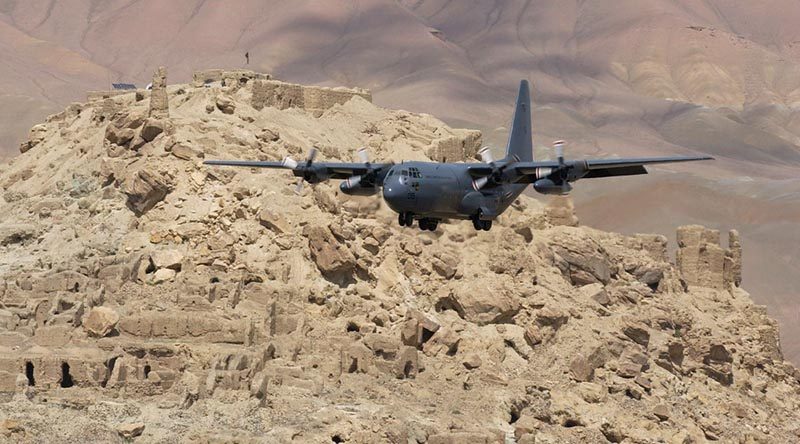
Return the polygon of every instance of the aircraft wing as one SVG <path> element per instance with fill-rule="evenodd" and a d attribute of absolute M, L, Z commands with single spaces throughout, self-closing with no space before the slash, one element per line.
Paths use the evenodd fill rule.
<path fill-rule="evenodd" d="M 619 158 L 574 160 L 566 161 L 564 167 L 569 169 L 582 170 L 583 174 L 579 178 L 593 178 L 647 174 L 646 166 L 650 165 L 708 160 L 714 160 L 709 156 L 674 156 L 672 157 L 630 158 Z M 557 161 L 546 161 L 544 162 L 522 162 L 514 163 L 508 166 L 520 176 L 524 176 L 527 180 L 523 179 L 518 182 L 527 182 L 546 176 L 547 170 L 557 170 L 560 166 Z"/>
<path fill-rule="evenodd" d="M 234 160 L 208 160 L 203 163 L 207 165 L 244 167 L 257 168 L 266 168 L 287 169 L 292 170 L 294 175 L 300 177 L 312 176 L 322 180 L 327 179 L 345 179 L 355 176 L 363 175 L 369 172 L 377 172 L 386 170 L 394 164 L 390 163 L 345 163 L 323 162 L 313 162 L 310 165 L 303 161 L 294 164 L 283 161 L 256 161 Z"/>

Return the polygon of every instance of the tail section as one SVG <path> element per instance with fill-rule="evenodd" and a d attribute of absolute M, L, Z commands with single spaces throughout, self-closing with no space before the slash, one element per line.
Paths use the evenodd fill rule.
<path fill-rule="evenodd" d="M 529 162 L 534 160 L 533 153 L 531 127 L 531 109 L 529 85 L 527 80 L 521 80 L 514 115 L 506 152 L 506 159 L 515 156 L 521 161 Z"/>

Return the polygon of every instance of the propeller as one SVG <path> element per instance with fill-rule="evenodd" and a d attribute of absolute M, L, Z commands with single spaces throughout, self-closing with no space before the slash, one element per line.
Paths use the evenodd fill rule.
<path fill-rule="evenodd" d="M 554 147 L 555 154 L 559 165 L 558 172 L 560 179 L 560 185 L 562 190 L 562 194 L 567 194 L 572 188 L 567 178 L 567 172 L 565 168 L 564 148 L 565 142 L 564 140 L 558 140 L 553 143 Z"/>
<path fill-rule="evenodd" d="M 309 151 L 305 162 L 304 169 L 306 170 L 306 174 L 305 174 L 299 178 L 295 187 L 294 192 L 299 195 L 302 193 L 303 187 L 308 175 L 307 171 L 309 171 L 318 152 L 317 147 L 312 147 Z M 287 156 L 283 161 L 283 166 L 289 168 L 294 169 L 299 165 L 297 161 Z"/>
<path fill-rule="evenodd" d="M 494 162 L 494 159 L 491 150 L 489 146 L 483 146 L 478 152 L 481 158 L 484 163 L 490 164 Z"/>
<path fill-rule="evenodd" d="M 563 167 L 565 162 L 564 161 L 564 148 L 565 142 L 562 140 L 558 140 L 553 143 L 556 156 L 560 167 Z"/>
<path fill-rule="evenodd" d="M 369 157 L 368 152 L 366 147 L 361 148 L 357 150 L 357 155 L 359 159 L 362 163 L 369 164 Z"/>

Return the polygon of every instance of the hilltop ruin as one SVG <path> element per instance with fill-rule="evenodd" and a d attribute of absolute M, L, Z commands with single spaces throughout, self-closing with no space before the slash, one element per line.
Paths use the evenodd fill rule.
<path fill-rule="evenodd" d="M 297 86 L 254 72 L 213 70 L 196 73 L 193 83 L 115 94 L 91 93 L 88 103 L 74 104 L 33 129 L 21 155 L 0 169 L 0 276 L 0 436 L 8 440 L 118 441 L 243 442 L 609 442 L 700 442 L 704 441 L 789 442 L 800 438 L 800 372 L 782 358 L 777 326 L 741 287 L 742 244 L 734 231 L 725 250 L 717 233 L 695 225 L 677 229 L 678 257 L 670 258 L 666 236 L 648 234 L 624 236 L 580 226 L 568 199 L 545 204 L 522 196 L 489 233 L 476 233 L 468 223 L 451 223 L 432 233 L 401 229 L 378 199 L 341 196 L 334 184 L 319 184 L 296 196 L 289 190 L 294 178 L 275 172 L 206 168 L 203 158 L 279 159 L 288 154 L 301 157 L 314 144 L 325 159 L 351 159 L 358 147 L 367 146 L 373 159 L 472 159 L 480 143 L 480 132 L 450 128 L 431 116 L 377 108 L 367 90 Z"/>

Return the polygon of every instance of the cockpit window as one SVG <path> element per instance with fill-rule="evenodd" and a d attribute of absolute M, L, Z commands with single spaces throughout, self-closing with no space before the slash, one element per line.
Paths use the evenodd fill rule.
<path fill-rule="evenodd" d="M 408 175 L 408 170 L 402 170 L 401 174 L 403 175 L 401 176 L 408 176 L 409 174 Z"/>

